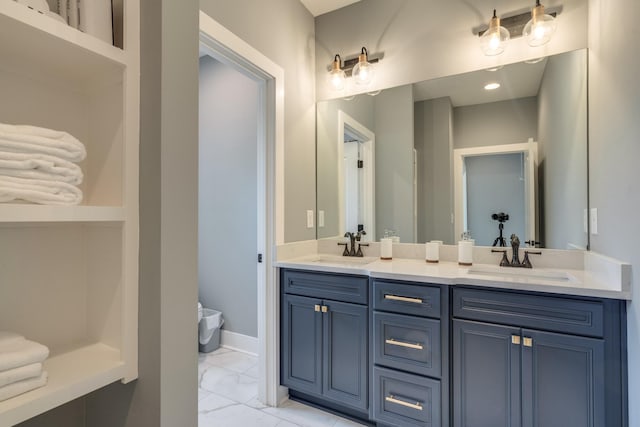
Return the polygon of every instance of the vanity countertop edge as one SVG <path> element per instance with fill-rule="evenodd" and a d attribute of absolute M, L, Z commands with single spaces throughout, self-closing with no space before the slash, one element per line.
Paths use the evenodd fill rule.
<path fill-rule="evenodd" d="M 375 278 L 444 285 L 462 285 L 537 292 L 541 292 L 575 296 L 632 300 L 631 287 L 626 278 L 627 274 L 623 274 L 620 283 L 611 283 L 586 270 L 558 269 L 533 269 L 539 272 L 565 272 L 571 280 L 559 280 L 536 277 L 518 276 L 519 271 L 513 271 L 513 276 L 508 269 L 502 274 L 491 275 L 490 271 L 499 267 L 489 264 L 474 264 L 470 274 L 468 266 L 459 266 L 457 262 L 443 261 L 433 264 L 427 263 L 423 260 L 395 258 L 391 260 L 383 260 L 373 258 L 349 261 L 348 257 L 323 260 L 317 254 L 276 261 L 273 266 L 283 268 L 369 276 Z M 473 268 L 488 269 L 489 273 L 473 274 Z"/>

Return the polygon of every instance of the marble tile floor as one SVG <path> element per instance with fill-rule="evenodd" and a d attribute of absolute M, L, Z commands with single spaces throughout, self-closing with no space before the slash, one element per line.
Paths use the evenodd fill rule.
<path fill-rule="evenodd" d="M 207 354 L 199 353 L 198 427 L 353 427 L 362 425 L 354 422 L 294 401 L 288 401 L 278 408 L 266 407 L 257 400 L 257 357 L 223 348 Z"/>

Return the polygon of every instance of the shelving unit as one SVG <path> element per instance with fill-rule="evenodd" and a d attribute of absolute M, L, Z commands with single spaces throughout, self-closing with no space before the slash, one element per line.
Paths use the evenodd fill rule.
<path fill-rule="evenodd" d="M 27 204 L 0 204 L 0 330 L 14 331 L 49 347 L 51 354 L 45 365 L 49 378 L 46 386 L 0 402 L 0 425 L 14 425 L 116 381 L 129 382 L 137 377 L 138 257 L 138 153 L 139 131 L 139 3 L 135 0 L 124 2 L 124 49 L 120 49 L 49 18 L 11 0 L 3 0 L 0 8 L 0 122 L 40 126 L 69 132 L 85 144 L 88 158 L 80 164 L 84 174 L 82 205 L 75 206 L 50 206 Z"/>

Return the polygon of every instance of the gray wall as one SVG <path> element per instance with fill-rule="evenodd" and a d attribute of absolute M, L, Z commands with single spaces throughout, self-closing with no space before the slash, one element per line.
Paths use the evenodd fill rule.
<path fill-rule="evenodd" d="M 417 223 L 418 231 L 418 237 L 417 242 L 426 242 L 432 240 L 441 240 L 446 244 L 452 244 L 456 242 L 451 216 L 453 211 L 452 128 L 453 109 L 449 97 L 415 103 L 415 146 L 417 153 L 418 184 L 417 189 L 418 217 Z"/>
<path fill-rule="evenodd" d="M 411 86 L 402 86 L 383 91 L 375 97 L 375 109 L 374 118 L 376 139 L 375 144 L 375 177 L 376 231 L 378 239 L 383 234 L 385 229 L 394 229 L 402 242 L 414 242 L 414 229 L 413 208 L 414 204 L 413 183 L 413 152 L 414 144 L 413 95 Z"/>
<path fill-rule="evenodd" d="M 524 247 L 524 241 L 532 237 L 525 234 L 525 192 L 523 176 L 523 155 L 515 153 L 467 157 L 465 160 L 467 176 L 468 229 L 477 246 L 492 246 L 494 241 L 499 234 L 499 223 L 492 219 L 492 214 L 503 212 L 509 214 L 509 220 L 505 222 L 503 234 L 507 246 L 510 246 L 510 236 L 513 232 L 519 237 Z"/>
<path fill-rule="evenodd" d="M 628 304 L 627 323 L 628 328 L 629 394 L 629 426 L 640 426 L 640 406 L 634 403 L 640 398 L 640 308 L 638 298 L 640 294 L 640 251 L 637 246 L 640 236 L 640 224 L 638 220 L 640 209 L 640 193 L 638 185 L 640 181 L 640 86 L 637 79 L 640 74 L 640 57 L 638 53 L 638 41 L 640 37 L 640 28 L 637 24 L 637 18 L 640 13 L 640 2 L 633 0 L 590 0 L 589 81 L 589 178 L 590 207 L 598 209 L 598 235 L 590 237 L 592 250 L 632 263 L 634 301 Z"/>
<path fill-rule="evenodd" d="M 225 320 L 224 329 L 257 338 L 257 277 L 256 262 L 257 238 L 257 134 L 259 91 L 258 83 L 230 67 L 208 56 L 203 56 L 200 61 L 199 125 L 200 129 L 199 150 L 199 203 L 198 222 L 199 236 L 198 271 L 200 300 L 205 307 L 221 311 Z"/>
<path fill-rule="evenodd" d="M 538 96 L 539 120 L 538 124 L 539 158 L 541 180 L 541 210 L 544 214 L 541 223 L 541 238 L 545 247 L 570 249 L 570 245 L 587 248 L 587 236 L 583 228 L 583 210 L 587 208 L 587 186 L 583 184 L 587 178 L 587 74 L 586 66 L 587 56 L 585 49 L 563 55 L 550 57 L 547 62 Z"/>
<path fill-rule="evenodd" d="M 314 19 L 299 0 L 200 0 L 201 9 L 222 25 L 284 69 L 285 75 L 285 228 L 285 238 L 287 242 L 316 239 L 316 228 L 306 229 L 306 210 L 315 210 L 315 46 Z"/>
<path fill-rule="evenodd" d="M 376 97 L 361 95 L 350 101 L 340 99 L 317 103 L 317 145 L 316 149 L 317 161 L 317 211 L 323 210 L 325 214 L 325 227 L 318 227 L 318 238 L 333 237 L 339 235 L 339 204 L 338 167 L 341 163 L 338 159 L 338 140 L 340 136 L 338 132 L 338 111 L 342 110 L 374 133 L 374 101 Z"/>
<path fill-rule="evenodd" d="M 529 97 L 512 100 L 454 108 L 453 128 L 454 132 L 454 148 L 463 148 L 520 143 L 525 143 L 530 138 L 537 139 L 538 131 L 538 106 L 536 97 Z"/>

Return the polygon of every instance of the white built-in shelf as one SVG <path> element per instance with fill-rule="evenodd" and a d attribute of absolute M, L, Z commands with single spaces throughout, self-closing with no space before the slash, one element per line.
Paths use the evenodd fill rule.
<path fill-rule="evenodd" d="M 36 223 L 59 222 L 120 222 L 125 220 L 125 209 L 121 207 L 87 206 L 62 206 L 40 205 L 16 204 L 0 204 L 0 223 Z"/>
<path fill-rule="evenodd" d="M 10 67 L 13 71 L 45 76 L 51 79 L 70 82 L 76 85 L 83 83 L 88 86 L 93 85 L 98 77 L 121 74 L 127 63 L 127 56 L 126 52 L 90 35 L 66 25 L 14 1 L 4 0 L 0 6 L 0 54 L 2 68 Z"/>
<path fill-rule="evenodd" d="M 48 382 L 46 386 L 26 393 L 4 401 L 0 402 L 0 426 L 10 426 L 21 422 L 100 388 L 107 384 L 117 381 L 124 376 L 125 369 L 118 350 L 101 343 L 97 343 L 49 358 L 44 364 L 44 368 L 48 373 Z"/>

